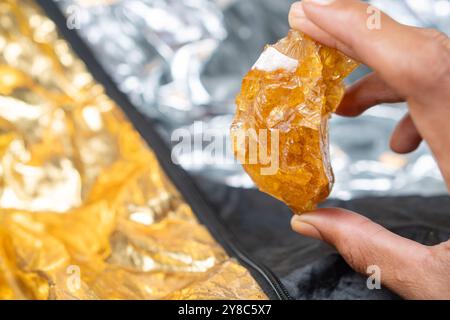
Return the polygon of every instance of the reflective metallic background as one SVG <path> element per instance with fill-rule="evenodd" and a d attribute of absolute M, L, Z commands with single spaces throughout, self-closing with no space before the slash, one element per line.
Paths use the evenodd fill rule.
<path fill-rule="evenodd" d="M 82 38 L 88 43 L 103 66 L 122 90 L 144 115 L 158 120 L 160 133 L 165 137 L 168 144 L 177 145 L 171 139 L 172 131 L 178 128 L 187 128 L 195 136 L 201 136 L 203 131 L 195 129 L 194 122 L 199 120 L 203 121 L 203 128 L 214 128 L 227 143 L 230 123 L 235 106 L 234 98 L 239 89 L 242 77 L 257 58 L 265 44 L 274 42 L 288 31 L 287 16 L 292 0 L 95 0 L 55 0 L 66 15 L 68 26 L 77 29 Z M 364 195 L 433 194 L 445 193 L 446 189 L 436 165 L 426 146 L 422 145 L 419 150 L 409 155 L 396 155 L 388 149 L 388 139 L 396 123 L 406 111 L 405 105 L 384 105 L 373 109 L 356 119 L 333 118 L 331 122 L 331 155 L 337 182 L 331 195 L 343 199 Z M 202 148 L 180 152 L 177 159 L 182 166 L 194 174 L 232 186 L 253 187 L 253 184 L 229 152 L 211 159 L 211 155 Z M 407 0 L 403 1 L 373 0 L 372 2 L 395 18 L 405 23 L 426 27 L 436 27 L 450 34 L 450 0 Z M 360 67 L 349 80 L 353 81 L 369 70 Z"/>
<path fill-rule="evenodd" d="M 3 0 L 0 5 L 0 299 L 266 299 L 265 295 L 247 270 L 228 255 L 195 216 L 189 205 L 166 176 L 152 150 L 148 148 L 118 107 L 104 92 L 104 88 L 95 81 L 82 62 L 72 51 L 67 42 L 59 37 L 54 23 L 30 0 Z"/>

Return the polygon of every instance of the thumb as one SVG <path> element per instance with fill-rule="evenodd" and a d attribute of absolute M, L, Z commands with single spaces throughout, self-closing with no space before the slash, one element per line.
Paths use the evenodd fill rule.
<path fill-rule="evenodd" d="M 411 66 L 416 66 L 429 59 L 427 58 L 432 52 L 432 47 L 428 46 L 434 41 L 424 36 L 425 31 L 403 25 L 397 22 L 376 8 L 358 0 L 304 0 L 293 5 L 290 15 L 290 22 L 292 27 L 303 31 L 324 44 L 342 49 L 346 53 L 376 70 L 383 79 L 390 85 L 405 96 L 408 91 L 417 79 Z M 419 44 L 423 50 L 415 50 Z M 411 74 L 411 79 L 404 76 Z"/>
<path fill-rule="evenodd" d="M 381 226 L 358 214 L 346 210 L 333 208 L 331 209 L 320 209 L 314 212 L 294 216 L 291 222 L 292 228 L 298 233 L 327 242 L 335 247 L 351 267 L 360 273 L 367 274 L 369 266 L 378 266 L 381 272 L 381 282 L 388 287 L 405 298 L 421 298 L 420 294 L 426 292 L 426 288 L 420 290 L 423 280 L 427 277 L 424 264 L 430 254 L 430 248 L 394 234 Z"/>

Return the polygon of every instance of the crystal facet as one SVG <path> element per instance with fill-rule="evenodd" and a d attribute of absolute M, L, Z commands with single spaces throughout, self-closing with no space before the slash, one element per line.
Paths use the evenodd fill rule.
<path fill-rule="evenodd" d="M 237 98 L 237 110 L 231 129 L 232 142 L 235 154 L 247 172 L 261 190 L 283 201 L 297 214 L 311 210 L 329 195 L 334 179 L 329 157 L 328 130 L 328 120 L 339 104 L 344 94 L 343 79 L 356 68 L 357 63 L 336 50 L 322 45 L 299 32 L 290 30 L 288 36 L 271 46 L 267 46 L 261 56 L 243 80 L 241 92 Z"/>

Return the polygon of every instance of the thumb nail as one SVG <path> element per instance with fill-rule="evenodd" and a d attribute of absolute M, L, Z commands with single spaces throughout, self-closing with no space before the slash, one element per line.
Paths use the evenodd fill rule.
<path fill-rule="evenodd" d="M 334 2 L 336 0 L 303 0 L 308 3 L 313 3 L 319 5 L 328 5 Z"/>
<path fill-rule="evenodd" d="M 310 217 L 314 214 L 308 213 L 306 214 L 296 215 L 292 218 L 291 222 L 291 226 L 293 230 L 305 236 L 320 240 L 324 240 L 323 239 L 318 229 L 310 222 L 313 218 Z"/>
<path fill-rule="evenodd" d="M 295 2 L 291 7 L 291 14 L 292 14 L 296 17 L 300 18 L 304 18 L 305 16 L 305 14 L 303 8 L 302 2 Z"/>

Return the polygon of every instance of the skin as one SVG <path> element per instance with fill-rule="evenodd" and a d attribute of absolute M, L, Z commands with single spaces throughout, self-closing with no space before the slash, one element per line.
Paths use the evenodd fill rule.
<path fill-rule="evenodd" d="M 331 1 L 305 0 L 293 4 L 289 14 L 289 23 L 292 28 L 302 31 L 323 44 L 336 48 L 353 58 L 371 67 L 375 71 L 349 88 L 337 112 L 339 115 L 353 117 L 359 115 L 369 108 L 383 102 L 407 101 L 409 113 L 398 124 L 391 137 L 390 145 L 393 151 L 400 153 L 413 152 L 424 139 L 430 147 L 448 187 L 450 183 L 450 39 L 444 34 L 432 29 L 422 29 L 399 24 L 385 14 L 381 14 L 381 28 L 370 30 L 367 26 L 367 4 L 356 0 L 337 0 Z M 338 208 L 327 208 L 293 217 L 291 223 L 293 230 L 303 235 L 325 241 L 335 247 L 351 267 L 364 275 L 369 265 L 380 266 L 382 284 L 406 299 L 450 299 L 450 240 L 435 246 L 426 246 L 397 235 L 357 213 Z"/>

